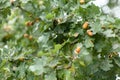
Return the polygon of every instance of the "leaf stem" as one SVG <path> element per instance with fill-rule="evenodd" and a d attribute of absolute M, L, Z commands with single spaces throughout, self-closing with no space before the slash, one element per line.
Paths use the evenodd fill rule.
<path fill-rule="evenodd" d="M 33 17 L 33 13 L 32 13 L 29 11 L 23 8 L 19 5 L 20 6 L 17 6 L 20 10 L 26 12 L 27 13 L 34 19 L 36 17 Z"/>

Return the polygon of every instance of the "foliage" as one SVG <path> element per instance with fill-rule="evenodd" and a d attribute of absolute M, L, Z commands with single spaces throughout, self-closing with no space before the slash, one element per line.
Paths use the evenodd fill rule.
<path fill-rule="evenodd" d="M 17 1 L 12 0 L 8 1 L 9 0 L 2 0 L 0 3 L 0 20 L 1 24 L 0 25 L 0 79 L 3 80 L 115 80 L 115 76 L 116 74 L 120 75 L 120 59 L 118 54 L 120 50 L 120 20 L 112 17 L 108 15 L 104 15 L 101 11 L 99 7 L 95 6 L 90 0 L 86 0 L 86 2 L 81 4 L 79 0 L 15 0 Z M 82 26 L 87 20 L 88 24 L 84 29 Z"/>

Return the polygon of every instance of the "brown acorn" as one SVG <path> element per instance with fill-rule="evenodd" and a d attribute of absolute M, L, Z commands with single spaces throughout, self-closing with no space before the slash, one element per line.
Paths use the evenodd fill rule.
<path fill-rule="evenodd" d="M 58 18 L 60 19 L 57 19 L 58 24 L 60 24 L 62 22 L 62 18 Z"/>
<path fill-rule="evenodd" d="M 5 26 L 3 27 L 4 31 L 8 32 L 13 30 L 12 26 Z"/>
<path fill-rule="evenodd" d="M 91 30 L 87 30 L 87 33 L 89 36 L 93 36 L 93 32 Z"/>
<path fill-rule="evenodd" d="M 82 48 L 78 47 L 75 49 L 75 53 L 78 54 L 80 53 L 81 49 Z"/>
<path fill-rule="evenodd" d="M 110 58 L 112 58 L 114 56 L 111 54 L 107 56 Z"/>
<path fill-rule="evenodd" d="M 33 25 L 35 23 L 31 21 L 29 21 L 24 24 L 28 27 Z"/>
<path fill-rule="evenodd" d="M 33 38 L 33 36 L 31 34 L 29 37 L 29 40 L 32 40 Z"/>
<path fill-rule="evenodd" d="M 22 36 L 24 36 L 24 38 L 28 38 L 30 36 L 26 33 Z"/>
<path fill-rule="evenodd" d="M 40 20 L 40 18 L 36 18 L 35 21 L 35 22 L 39 22 Z"/>
<path fill-rule="evenodd" d="M 80 4 L 84 4 L 85 2 L 85 0 L 80 0 Z"/>
<path fill-rule="evenodd" d="M 82 27 L 83 29 L 87 29 L 88 28 L 88 24 L 90 23 L 86 22 L 85 22 Z"/>
<path fill-rule="evenodd" d="M 21 57 L 17 60 L 22 61 L 26 60 L 25 59 L 25 57 Z"/>
<path fill-rule="evenodd" d="M 10 0 L 10 2 L 13 6 L 13 3 L 16 1 L 14 0 Z"/>

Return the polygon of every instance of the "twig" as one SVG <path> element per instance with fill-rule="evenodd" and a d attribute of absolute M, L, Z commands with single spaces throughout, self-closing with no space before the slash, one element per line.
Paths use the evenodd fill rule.
<path fill-rule="evenodd" d="M 33 19 L 36 18 L 32 16 L 34 14 L 32 13 L 29 11 L 28 11 L 20 6 L 17 6 L 20 10 L 25 12 L 31 15 L 31 16 Z"/>

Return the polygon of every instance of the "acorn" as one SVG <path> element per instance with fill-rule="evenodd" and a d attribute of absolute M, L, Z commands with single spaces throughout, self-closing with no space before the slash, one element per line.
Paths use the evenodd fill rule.
<path fill-rule="evenodd" d="M 25 57 L 21 57 L 17 60 L 22 61 L 26 60 L 25 59 Z"/>
<path fill-rule="evenodd" d="M 62 22 L 62 18 L 58 18 L 60 19 L 57 19 L 58 24 L 60 24 Z"/>
<path fill-rule="evenodd" d="M 12 26 L 5 26 L 3 27 L 4 31 L 8 32 L 13 30 Z"/>
<path fill-rule="evenodd" d="M 87 33 L 89 36 L 93 36 L 93 32 L 91 30 L 87 30 Z"/>
<path fill-rule="evenodd" d="M 39 22 L 40 20 L 40 18 L 36 18 L 35 21 L 35 22 Z"/>
<path fill-rule="evenodd" d="M 24 36 L 24 38 L 28 38 L 30 36 L 26 33 L 22 36 Z"/>
<path fill-rule="evenodd" d="M 89 24 L 88 22 L 85 22 L 82 27 L 83 29 L 87 29 Z"/>
<path fill-rule="evenodd" d="M 29 37 L 29 40 L 32 40 L 33 38 L 33 36 L 31 34 Z"/>
<path fill-rule="evenodd" d="M 10 0 L 10 2 L 13 6 L 15 1 L 15 0 Z"/>
<path fill-rule="evenodd" d="M 78 47 L 75 49 L 75 53 L 78 54 L 80 53 L 81 49 L 82 48 Z"/>
<path fill-rule="evenodd" d="M 24 24 L 28 27 L 33 25 L 35 23 L 31 21 L 29 21 Z"/>
<path fill-rule="evenodd" d="M 111 54 L 107 56 L 110 58 L 112 58 L 114 56 Z"/>
<path fill-rule="evenodd" d="M 85 2 L 85 0 L 80 0 L 80 4 L 84 4 Z"/>

